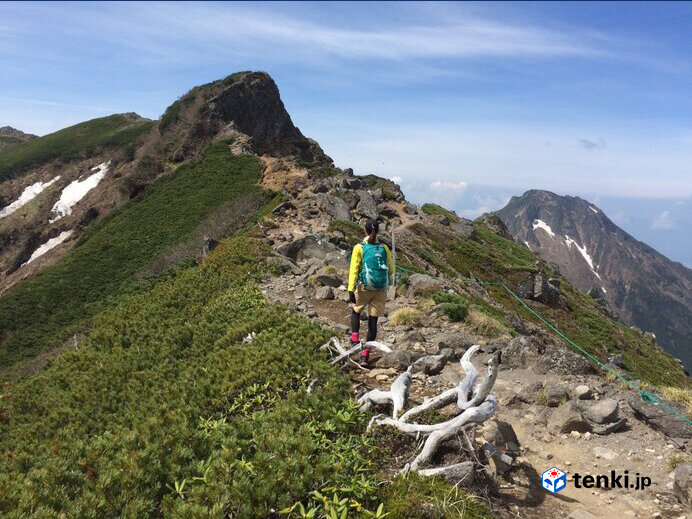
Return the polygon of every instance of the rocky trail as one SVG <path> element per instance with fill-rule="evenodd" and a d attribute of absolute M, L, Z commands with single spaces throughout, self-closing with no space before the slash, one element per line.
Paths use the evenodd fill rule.
<path fill-rule="evenodd" d="M 483 298 L 489 306 L 498 305 L 481 286 L 461 286 L 435 269 L 428 270 L 431 275 L 415 274 L 408 278 L 406 287 L 398 286 L 396 297 L 388 302 L 386 317 L 380 319 L 378 338 L 394 350 L 390 353 L 376 352 L 367 371 L 345 361 L 342 369 L 350 372 L 356 397 L 372 389 L 385 390 L 420 357 L 412 376 L 407 409 L 458 385 L 464 374 L 458 361 L 473 344 L 481 345 L 475 362 L 480 372 L 498 351 L 502 357 L 493 391 L 498 401 L 497 413 L 478 429 L 473 450 L 449 444 L 439 455 L 447 463 L 473 461 L 471 476 L 462 483 L 487 502 L 497 517 L 569 517 L 575 519 L 622 517 L 688 517 L 691 477 L 682 464 L 676 477 L 672 468 L 674 460 L 690 461 L 686 442 L 692 434 L 688 423 L 664 417 L 624 385 L 597 372 L 588 360 L 561 343 L 550 331 L 527 321 L 513 323 L 522 329 L 520 335 L 489 338 L 463 322 L 451 322 L 428 297 L 431 290 L 462 292 Z M 290 182 L 281 184 L 288 199 L 275 209 L 271 217 L 259 225 L 276 252 L 272 261 L 278 274 L 266 280 L 261 288 L 269 299 L 290 305 L 308 317 L 336 330 L 339 339 L 346 345 L 350 311 L 346 291 L 349 245 L 347 234 L 329 225 L 334 219 L 349 221 L 379 216 L 384 222 L 384 237 L 392 225 L 405 238 L 409 224 L 429 217 L 404 200 L 400 192 L 390 193 L 385 202 L 381 187 L 369 188 L 349 171 L 339 176 L 314 182 L 296 168 L 291 169 Z M 634 482 L 635 473 L 650 478 L 650 487 L 643 489 L 574 488 L 574 475 L 609 475 L 613 470 L 622 475 L 626 469 Z M 415 456 L 415 442 L 403 436 L 394 436 L 397 453 L 391 466 L 392 476 Z M 552 494 L 541 487 L 541 474 L 554 466 L 567 473 L 568 485 L 562 492 Z M 276 188 L 278 178 L 287 179 L 274 161 L 267 170 L 265 181 Z M 415 309 L 417 322 L 402 322 L 401 309 Z M 487 445 L 499 450 L 502 456 L 487 456 Z M 451 413 L 450 405 L 440 412 Z"/>

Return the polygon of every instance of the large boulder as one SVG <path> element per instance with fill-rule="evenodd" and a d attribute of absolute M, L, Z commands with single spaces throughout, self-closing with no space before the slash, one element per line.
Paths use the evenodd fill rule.
<path fill-rule="evenodd" d="M 596 423 L 601 424 L 613 422 L 617 420 L 619 406 L 617 401 L 612 399 L 604 399 L 588 406 L 584 406 L 582 409 L 583 416 L 589 420 Z"/>
<path fill-rule="evenodd" d="M 276 251 L 294 261 L 315 258 L 323 260 L 331 253 L 335 253 L 340 255 L 339 249 L 327 240 L 311 235 L 293 241 L 277 248 Z"/>
<path fill-rule="evenodd" d="M 352 217 L 349 205 L 341 198 L 335 197 L 325 194 L 319 194 L 316 196 L 317 206 L 324 212 L 334 219 L 338 220 L 351 221 Z"/>
<path fill-rule="evenodd" d="M 316 299 L 325 300 L 334 300 L 334 294 L 333 289 L 329 286 L 317 287 L 315 295 Z"/>
<path fill-rule="evenodd" d="M 588 432 L 592 431 L 592 426 L 585 420 L 576 404 L 572 401 L 568 401 L 553 411 L 548 421 L 548 430 L 561 433 L 570 433 L 571 431 Z"/>
<path fill-rule="evenodd" d="M 430 355 L 422 357 L 415 362 L 413 369 L 414 373 L 422 372 L 425 374 L 430 376 L 439 374 L 444 368 L 448 360 L 448 356 L 444 353 L 434 355 Z"/>
<path fill-rule="evenodd" d="M 670 410 L 654 402 L 645 401 L 633 393 L 628 400 L 628 404 L 633 410 L 637 418 L 647 423 L 653 428 L 672 438 L 676 438 L 685 439 L 692 438 L 692 424 L 671 412 Z M 665 404 L 685 417 L 686 409 L 681 404 L 666 401 Z"/>
<path fill-rule="evenodd" d="M 685 463 L 677 466 L 674 472 L 673 487 L 674 494 L 680 501 L 684 505 L 689 509 L 692 509 L 692 463 Z"/>
<path fill-rule="evenodd" d="M 372 195 L 368 192 L 364 190 L 360 190 L 358 193 L 359 200 L 356 206 L 356 212 L 362 216 L 369 219 L 377 219 L 379 213 L 378 212 L 377 204 L 374 199 Z"/>
<path fill-rule="evenodd" d="M 502 363 L 507 367 L 532 369 L 539 374 L 587 375 L 595 373 L 595 370 L 587 358 L 571 350 L 566 346 L 545 341 L 537 336 L 520 336 L 509 341 L 502 349 Z"/>
<path fill-rule="evenodd" d="M 471 222 L 462 218 L 457 221 L 450 221 L 449 226 L 450 230 L 459 237 L 469 239 L 475 239 L 476 235 L 476 232 Z"/>
<path fill-rule="evenodd" d="M 518 292 L 521 297 L 535 300 L 550 306 L 558 306 L 560 299 L 560 291 L 559 280 L 555 278 L 549 278 L 544 269 L 540 269 L 536 274 L 532 274 L 518 284 Z"/>
<path fill-rule="evenodd" d="M 418 295 L 427 295 L 443 287 L 443 282 L 440 280 L 431 276 L 423 274 L 412 274 L 408 279 L 408 297 L 412 297 Z"/>
<path fill-rule="evenodd" d="M 458 331 L 445 333 L 435 339 L 434 344 L 440 352 L 444 349 L 452 350 L 451 360 L 459 360 L 470 346 L 476 343 L 473 337 L 464 330 L 460 330 Z"/>
<path fill-rule="evenodd" d="M 420 354 L 406 350 L 395 350 L 389 353 L 385 353 L 376 363 L 378 368 L 393 368 L 399 371 L 405 370 L 417 360 L 420 356 Z"/>

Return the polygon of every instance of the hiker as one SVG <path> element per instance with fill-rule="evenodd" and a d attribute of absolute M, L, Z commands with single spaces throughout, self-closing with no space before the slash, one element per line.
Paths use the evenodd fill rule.
<path fill-rule="evenodd" d="M 368 326 L 367 341 L 372 341 L 376 339 L 378 317 L 384 315 L 387 292 L 391 273 L 394 267 L 391 253 L 388 247 L 378 241 L 377 236 L 379 228 L 378 220 L 371 219 L 366 222 L 365 227 L 366 237 L 362 242 L 354 246 L 351 258 L 348 289 L 350 302 L 352 303 L 351 324 L 351 345 L 355 346 L 360 340 L 359 332 L 360 328 L 360 314 L 367 306 L 368 318 Z M 363 347 L 360 354 L 360 366 L 367 366 L 369 359 L 369 348 Z"/>

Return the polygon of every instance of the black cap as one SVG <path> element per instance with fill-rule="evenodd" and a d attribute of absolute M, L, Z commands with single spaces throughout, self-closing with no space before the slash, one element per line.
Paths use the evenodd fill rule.
<path fill-rule="evenodd" d="M 377 233 L 379 229 L 379 223 L 376 219 L 371 219 L 366 222 L 365 226 L 365 230 L 368 234 Z"/>

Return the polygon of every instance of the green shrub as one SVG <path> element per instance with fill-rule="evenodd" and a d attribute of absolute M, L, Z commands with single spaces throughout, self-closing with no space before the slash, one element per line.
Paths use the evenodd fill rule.
<path fill-rule="evenodd" d="M 228 515 L 244 518 L 270 516 L 270 510 L 291 507 L 298 501 L 309 506 L 314 490 L 330 496 L 332 490 L 368 509 L 377 510 L 377 487 L 369 442 L 364 434 L 366 420 L 350 396 L 348 380 L 313 351 L 329 337 L 329 333 L 285 307 L 267 303 L 256 282 L 265 275 L 260 258 L 268 253 L 261 241 L 240 238 L 222 242 L 199 267 L 174 270 L 134 294 L 118 296 L 111 309 L 92 317 L 90 332 L 78 348 L 66 353 L 37 374 L 2 389 L 0 431 L 0 515 L 11 519 L 38 514 L 45 517 L 203 517 Z M 313 377 L 319 381 L 310 395 L 305 391 Z"/>
<path fill-rule="evenodd" d="M 140 195 L 121 208 L 89 226 L 80 238 L 77 247 L 60 262 L 22 283 L 0 298 L 0 368 L 6 368 L 48 349 L 70 334 L 124 286 L 131 283 L 136 273 L 195 230 L 201 221 L 222 205 L 244 200 L 249 196 L 266 193 L 258 184 L 262 170 L 257 159 L 249 156 L 233 156 L 225 143 L 215 143 L 208 148 L 200 161 L 180 167 L 174 175 L 163 176 Z M 253 219 L 253 214 L 238 215 L 238 218 Z"/>
<path fill-rule="evenodd" d="M 440 309 L 451 321 L 456 322 L 463 321 L 468 314 L 469 308 L 467 299 L 457 294 L 438 291 L 432 294 L 432 298 L 436 304 L 440 305 Z"/>

